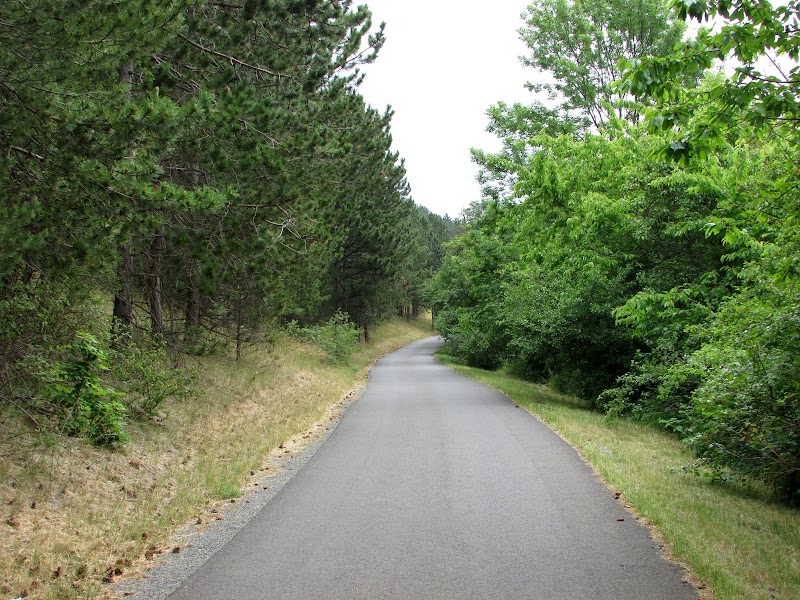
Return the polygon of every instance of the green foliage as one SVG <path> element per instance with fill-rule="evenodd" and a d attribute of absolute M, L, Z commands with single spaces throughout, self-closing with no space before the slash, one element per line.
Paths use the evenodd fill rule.
<path fill-rule="evenodd" d="M 237 354 L 273 323 L 297 318 L 305 323 L 320 323 L 341 309 L 364 327 L 409 303 L 420 309 L 428 278 L 442 256 L 435 217 L 421 213 L 411 200 L 401 159 L 391 151 L 391 112 L 382 114 L 368 106 L 358 92 L 360 66 L 373 61 L 384 41 L 383 26 L 373 27 L 369 10 L 345 0 L 310 2 L 285 0 L 232 3 L 189 0 L 114 2 L 109 0 L 0 2 L 0 174 L 0 399 L 35 417 L 48 411 L 40 365 L 60 360 L 63 348 L 90 323 L 108 327 L 107 305 L 97 309 L 94 297 L 113 298 L 113 353 L 107 378 L 125 393 L 132 416 L 151 415 L 167 396 L 188 393 L 185 374 L 167 367 L 163 352 L 141 340 L 160 339 L 173 351 L 203 352 L 235 346 Z"/>
<path fill-rule="evenodd" d="M 701 460 L 718 474 L 725 473 L 730 469 L 737 475 L 764 480 L 772 484 L 781 497 L 794 503 L 800 503 L 800 357 L 800 298 L 792 286 L 773 284 L 755 289 L 751 288 L 728 300 L 708 325 L 708 341 L 690 358 L 690 364 L 704 376 L 694 395 L 689 440 Z"/>
<path fill-rule="evenodd" d="M 331 293 L 328 314 L 338 311 L 345 312 L 368 333 L 369 324 L 391 315 L 406 299 L 409 282 L 415 270 L 416 237 L 422 234 L 422 223 L 417 217 L 416 208 L 408 198 L 408 185 L 405 179 L 405 171 L 396 154 L 392 152 L 389 131 L 391 112 L 381 114 L 365 105 L 363 98 L 351 93 L 341 100 L 340 109 L 351 129 L 340 133 L 340 140 L 351 149 L 342 163 L 339 175 L 354 183 L 351 187 L 338 187 L 328 218 L 332 228 L 341 235 L 336 244 L 336 254 L 331 264 L 329 278 Z"/>
<path fill-rule="evenodd" d="M 321 325 L 314 325 L 302 327 L 294 320 L 287 325 L 287 334 L 314 345 L 326 352 L 332 362 L 339 364 L 345 363 L 355 349 L 363 332 L 350 321 L 350 317 L 346 313 L 336 312 L 328 321 Z"/>
<path fill-rule="evenodd" d="M 467 225 L 465 232 L 447 245 L 448 254 L 432 285 L 432 297 L 437 329 L 450 343 L 451 351 L 470 365 L 490 369 L 498 367 L 501 363 L 506 339 L 504 329 L 498 315 L 498 304 L 503 299 L 498 293 L 498 285 L 503 276 L 501 269 L 506 260 L 506 251 L 509 247 L 502 242 L 509 233 L 503 229 L 501 217 L 504 213 L 498 205 L 490 204 L 486 208 L 481 222 Z"/>
<path fill-rule="evenodd" d="M 586 398 L 610 416 L 631 416 L 668 429 L 692 446 L 703 471 L 719 478 L 752 478 L 771 484 L 782 500 L 798 502 L 798 438 L 800 430 L 797 389 L 797 285 L 800 245 L 796 226 L 800 205 L 797 167 L 798 136 L 796 106 L 797 66 L 774 77 L 759 74 L 753 62 L 770 51 L 797 59 L 796 2 L 775 9 L 765 2 L 675 2 L 682 18 L 721 17 L 722 25 L 713 32 L 701 30 L 695 41 L 660 47 L 649 57 L 641 51 L 639 35 L 620 22 L 642 8 L 638 18 L 659 20 L 664 31 L 680 31 L 655 3 L 604 3 L 553 0 L 532 5 L 523 34 L 533 52 L 528 63 L 553 74 L 557 83 L 540 88 L 562 94 L 565 104 L 554 109 L 499 105 L 490 109 L 490 128 L 504 140 L 499 154 L 475 151 L 486 199 L 472 208 L 466 232 L 447 246 L 449 252 L 435 281 L 433 296 L 438 322 L 454 353 L 472 365 L 505 365 L 517 373 Z M 743 63 L 731 79 L 719 74 L 702 75 L 713 59 L 733 55 Z M 613 64 L 595 60 L 595 52 L 605 47 L 615 58 Z M 598 127 L 591 132 L 574 119 L 582 115 Z M 645 108 L 648 118 L 639 124 L 639 111 Z M 614 74 L 595 80 L 594 73 Z"/>
<path fill-rule="evenodd" d="M 188 399 L 196 396 L 196 391 L 192 386 L 197 377 L 197 372 L 170 365 L 168 353 L 163 343 L 152 342 L 148 345 L 139 345 L 131 343 L 120 345 L 110 351 L 109 361 L 111 366 L 108 376 L 114 383 L 115 388 L 124 393 L 124 402 L 130 415 L 136 417 L 151 417 L 156 413 L 160 405 L 168 398 Z"/>
<path fill-rule="evenodd" d="M 671 321 L 693 342 L 682 344 L 663 365 L 657 387 L 683 399 L 680 417 L 667 420 L 690 442 L 700 460 L 718 476 L 751 477 L 767 481 L 785 501 L 798 502 L 798 432 L 800 428 L 796 384 L 796 296 L 792 289 L 798 257 L 795 221 L 798 209 L 796 160 L 798 111 L 795 91 L 798 80 L 798 40 L 794 33 L 798 12 L 796 2 L 774 8 L 769 2 L 741 1 L 713 3 L 677 0 L 673 3 L 681 19 L 717 20 L 713 30 L 701 29 L 696 38 L 676 47 L 674 55 L 632 63 L 621 85 L 636 95 L 652 97 L 657 103 L 648 118 L 649 127 L 664 130 L 663 155 L 686 164 L 715 163 L 719 168 L 709 170 L 721 201 L 710 208 L 704 229 L 707 237 L 718 239 L 725 250 L 723 267 L 679 291 L 641 294 L 616 311 L 620 320 L 657 334 L 659 325 Z M 741 62 L 732 77 L 710 76 L 697 89 L 679 84 L 685 74 L 709 68 L 715 59 L 725 60 L 731 56 Z M 766 56 L 772 63 L 771 73 L 763 71 Z"/>
<path fill-rule="evenodd" d="M 692 190 L 692 181 L 682 180 L 671 164 L 651 162 L 648 157 L 659 141 L 642 135 L 638 129 L 608 129 L 605 135 L 586 135 L 581 139 L 537 135 L 526 142 L 532 150 L 531 156 L 521 155 L 510 162 L 514 183 L 511 193 L 519 199 L 516 203 L 488 203 L 470 226 L 463 246 L 451 243 L 453 274 L 439 283 L 437 314 L 441 316 L 452 307 L 454 316 L 465 310 L 490 315 L 479 327 L 503 349 L 494 353 L 523 375 L 541 381 L 554 381 L 571 393 L 592 399 L 622 375 L 642 343 L 635 335 L 616 326 L 611 312 L 646 285 L 679 285 L 694 274 L 717 267 L 722 250 L 697 229 L 673 230 L 666 219 L 679 207 L 682 213 L 695 219 L 698 205 L 707 201 Z M 462 294 L 451 293 L 456 284 L 467 289 Z M 460 332 L 444 331 L 449 340 Z M 449 273 L 448 260 L 444 272 Z"/>
<path fill-rule="evenodd" d="M 122 393 L 102 387 L 99 373 L 107 368 L 107 356 L 96 338 L 87 333 L 79 333 L 67 349 L 73 356 L 57 366 L 52 376 L 48 394 L 54 404 L 61 409 L 60 419 L 65 433 L 72 436 L 81 436 L 98 445 L 113 445 L 124 442 L 128 436 L 125 430 L 127 410 L 120 400 Z"/>
<path fill-rule="evenodd" d="M 521 37 L 532 53 L 524 59 L 525 64 L 551 74 L 555 83 L 528 84 L 530 89 L 547 91 L 553 99 L 564 100 L 560 109 L 566 117 L 576 111 L 589 124 L 598 127 L 616 118 L 637 121 L 641 107 L 608 85 L 622 75 L 618 64 L 623 60 L 637 60 L 646 56 L 661 56 L 672 50 L 674 44 L 679 41 L 686 26 L 674 20 L 662 0 L 648 0 L 633 2 L 626 0 L 537 0 L 529 5 L 526 16 L 526 27 L 520 29 Z"/>
<path fill-rule="evenodd" d="M 726 0 L 718 3 L 701 0 L 673 0 L 672 4 L 681 19 L 702 22 L 715 19 L 714 28 L 701 28 L 696 37 L 677 46 L 674 53 L 664 57 L 647 58 L 629 63 L 619 89 L 643 98 L 651 98 L 658 103 L 648 116 L 651 127 L 673 132 L 663 150 L 669 157 L 684 161 L 706 157 L 743 124 L 758 128 L 767 127 L 798 144 L 797 125 L 800 118 L 800 105 L 796 92 L 800 77 L 800 44 L 796 30 L 800 8 L 795 1 L 774 7 L 770 2 L 751 0 Z M 731 78 L 718 78 L 706 87 L 683 86 L 686 75 L 701 72 L 726 59 L 739 61 Z"/>

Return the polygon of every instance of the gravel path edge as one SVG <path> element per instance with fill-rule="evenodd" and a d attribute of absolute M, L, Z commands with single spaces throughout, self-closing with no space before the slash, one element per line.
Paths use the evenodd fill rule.
<path fill-rule="evenodd" d="M 361 384 L 352 390 L 343 398 L 331 406 L 321 420 L 314 424 L 305 435 L 310 435 L 310 439 L 304 441 L 301 433 L 286 444 L 282 444 L 266 457 L 265 466 L 252 481 L 243 495 L 231 501 L 221 501 L 215 504 L 210 513 L 217 516 L 209 523 L 191 523 L 180 528 L 172 537 L 168 546 L 173 550 L 154 554 L 143 578 L 118 580 L 109 586 L 111 592 L 118 597 L 131 597 L 137 600 L 164 600 L 180 586 L 182 582 L 207 561 L 253 519 L 257 513 L 270 503 L 290 480 L 315 454 L 336 428 L 347 409 L 363 395 L 367 385 Z"/>

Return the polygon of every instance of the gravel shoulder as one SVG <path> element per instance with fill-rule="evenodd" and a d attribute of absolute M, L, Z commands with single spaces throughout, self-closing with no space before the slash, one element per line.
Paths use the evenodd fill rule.
<path fill-rule="evenodd" d="M 179 529 L 167 544 L 159 548 L 147 559 L 131 569 L 128 576 L 118 580 L 110 587 L 118 597 L 132 597 L 138 600 L 164 600 L 187 578 L 204 564 L 254 518 L 281 490 L 288 482 L 311 458 L 337 427 L 346 410 L 363 395 L 366 386 L 362 385 L 352 390 L 338 402 L 331 406 L 324 416 L 307 431 L 294 437 L 270 452 L 260 470 L 253 472 L 241 497 L 228 501 L 220 501 L 209 507 L 198 520 Z"/>

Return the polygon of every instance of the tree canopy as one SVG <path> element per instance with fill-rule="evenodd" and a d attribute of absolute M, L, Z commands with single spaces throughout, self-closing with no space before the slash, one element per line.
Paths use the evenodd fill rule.
<path fill-rule="evenodd" d="M 530 54 L 523 57 L 523 64 L 536 68 L 549 81 L 527 84 L 534 91 L 547 91 L 553 100 L 558 100 L 565 114 L 575 114 L 597 128 L 614 118 L 638 119 L 638 106 L 630 103 L 627 95 L 611 85 L 622 76 L 621 60 L 633 61 L 650 56 L 664 56 L 681 38 L 686 25 L 673 17 L 662 0 L 644 0 L 633 2 L 626 0 L 538 0 L 530 4 L 525 15 L 525 26 L 519 30 L 520 36 L 530 50 Z"/>
<path fill-rule="evenodd" d="M 15 0 L 0 5 L 0 216 L 0 386 L 3 409 L 13 406 L 44 422 L 84 408 L 119 425 L 121 410 L 113 393 L 82 396 L 87 386 L 103 390 L 97 374 L 150 344 L 201 353 L 234 344 L 237 352 L 264 333 L 294 319 L 309 326 L 345 312 L 362 327 L 395 313 L 405 304 L 423 305 L 425 282 L 439 259 L 443 220 L 413 204 L 401 158 L 391 150 L 391 113 L 381 114 L 366 104 L 358 91 L 361 66 L 374 60 L 384 41 L 383 26 L 374 27 L 369 9 L 346 0 L 247 0 L 237 3 L 188 0 L 85 1 Z"/>
<path fill-rule="evenodd" d="M 498 106 L 490 109 L 490 126 L 504 141 L 500 153 L 474 152 L 484 184 L 485 200 L 472 208 L 464 234 L 453 240 L 435 281 L 433 298 L 441 329 L 455 353 L 477 367 L 501 367 L 592 400 L 596 408 L 612 415 L 638 418 L 675 433 L 695 450 L 698 472 L 719 479 L 766 480 L 784 501 L 800 502 L 800 409 L 796 327 L 800 305 L 796 289 L 799 249 L 796 222 L 800 196 L 796 163 L 798 154 L 796 2 L 775 8 L 767 2 L 707 2 L 675 0 L 672 14 L 659 2 L 600 3 L 552 0 L 533 3 L 522 36 L 535 49 L 528 63 L 550 73 L 560 105 Z M 647 45 L 626 15 L 648 15 L 649 31 L 682 32 L 677 20 L 714 18 L 714 27 L 685 42 Z M 739 62 L 730 76 L 711 69 L 714 60 L 735 56 Z M 779 57 L 796 61 L 767 74 L 762 59 L 778 63 Z"/>

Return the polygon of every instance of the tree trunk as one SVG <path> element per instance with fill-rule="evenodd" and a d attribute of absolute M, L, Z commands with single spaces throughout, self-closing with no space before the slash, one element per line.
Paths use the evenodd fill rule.
<path fill-rule="evenodd" d="M 242 340 L 242 301 L 240 297 L 237 301 L 237 305 L 236 312 L 237 310 L 236 323 L 236 361 L 240 360 L 241 356 Z"/>
<path fill-rule="evenodd" d="M 163 338 L 164 334 L 162 303 L 162 269 L 164 246 L 164 226 L 161 225 L 154 236 L 150 248 L 150 268 L 147 279 L 148 291 L 148 300 L 150 312 L 152 334 L 158 338 Z"/>
<path fill-rule="evenodd" d="M 111 336 L 113 346 L 118 347 L 125 344 L 131 329 L 133 317 L 131 282 L 133 267 L 133 260 L 130 245 L 123 245 L 119 247 L 120 259 L 116 269 L 117 277 L 117 288 L 114 299 Z"/>
<path fill-rule="evenodd" d="M 345 298 L 344 281 L 345 259 L 343 258 L 335 263 L 334 270 L 334 292 L 333 305 L 336 310 L 349 314 L 350 314 L 348 298 Z"/>
<path fill-rule="evenodd" d="M 117 347 L 125 344 L 130 333 L 133 317 L 132 284 L 133 260 L 130 246 L 124 244 L 119 246 L 120 261 L 117 267 L 117 288 L 115 292 L 114 305 L 112 313 L 112 323 L 111 338 L 112 346 Z M 134 68 L 134 63 L 130 62 L 119 66 L 118 81 L 130 87 L 132 83 Z"/>
<path fill-rule="evenodd" d="M 120 64 L 119 71 L 119 75 L 118 80 L 120 83 L 124 83 L 129 86 L 132 84 L 133 76 L 135 69 L 135 64 L 131 62 Z"/>
<path fill-rule="evenodd" d="M 185 326 L 185 340 L 186 344 L 191 346 L 197 342 L 197 337 L 200 325 L 201 304 L 200 287 L 200 272 L 201 266 L 198 260 L 193 258 L 189 260 L 188 285 L 186 303 Z"/>

